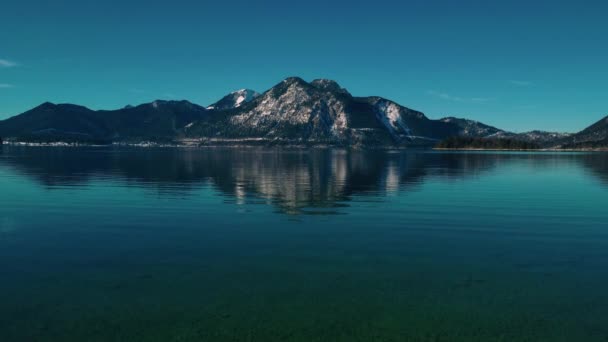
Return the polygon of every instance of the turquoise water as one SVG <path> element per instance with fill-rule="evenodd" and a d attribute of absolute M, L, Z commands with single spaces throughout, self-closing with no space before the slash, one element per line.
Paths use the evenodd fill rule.
<path fill-rule="evenodd" d="M 204 149 L 200 150 L 114 148 L 34 148 L 5 146 L 0 156 L 0 341 L 463 341 L 608 341 L 608 153 L 549 153 L 349 152 L 337 150 Z"/>

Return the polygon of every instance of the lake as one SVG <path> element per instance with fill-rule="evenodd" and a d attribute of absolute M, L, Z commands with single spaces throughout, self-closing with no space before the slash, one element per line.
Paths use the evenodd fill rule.
<path fill-rule="evenodd" d="M 105 147 L 4 147 L 0 156 L 0 341 L 426 341 L 608 341 L 608 153 L 548 153 L 303 150 L 214 148 L 202 149 Z"/>

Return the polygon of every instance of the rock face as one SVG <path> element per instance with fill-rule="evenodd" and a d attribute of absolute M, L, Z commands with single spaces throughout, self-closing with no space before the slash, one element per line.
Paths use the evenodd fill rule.
<path fill-rule="evenodd" d="M 275 140 L 282 139 L 313 143 L 328 142 L 339 143 L 348 141 L 348 112 L 347 107 L 352 97 L 335 83 L 327 81 L 319 80 L 309 84 L 301 79 L 293 77 L 285 80 L 255 99 L 235 109 L 213 115 L 206 120 L 200 121 L 187 133 L 192 137 L 237 138 L 256 138 L 268 140 Z"/>
<path fill-rule="evenodd" d="M 209 137 L 216 140 L 223 139 L 255 139 L 267 141 L 314 144 L 357 145 L 385 145 L 430 144 L 451 135 L 456 134 L 462 129 L 452 123 L 428 119 L 420 112 L 409 109 L 389 100 L 378 97 L 353 97 L 349 92 L 334 81 L 322 79 L 308 83 L 300 78 L 292 77 L 283 81 L 250 102 L 231 110 L 211 115 L 195 124 L 188 132 L 189 137 Z"/>
<path fill-rule="evenodd" d="M 240 133 L 238 135 L 272 138 L 306 139 L 318 141 L 329 140 L 341 140 L 344 136 L 347 125 L 346 100 L 349 96 L 342 92 L 337 93 L 328 88 L 316 87 L 297 78 L 292 78 L 284 81 L 254 101 L 251 106 L 247 106 L 230 117 L 226 126 Z"/>

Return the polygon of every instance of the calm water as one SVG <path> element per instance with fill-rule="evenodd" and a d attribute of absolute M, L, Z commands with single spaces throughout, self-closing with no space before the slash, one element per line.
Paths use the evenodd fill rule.
<path fill-rule="evenodd" d="M 5 146 L 0 156 L 0 341 L 349 341 L 608 341 L 608 154 L 566 154 L 396 152 L 288 151 L 253 149 L 219 149 L 197 150 L 106 148 L 18 148 Z"/>

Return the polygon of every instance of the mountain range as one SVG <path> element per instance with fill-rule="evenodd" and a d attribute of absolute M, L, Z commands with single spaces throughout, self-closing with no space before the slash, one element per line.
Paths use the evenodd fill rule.
<path fill-rule="evenodd" d="M 210 106 L 205 107 L 185 101 L 160 101 L 114 110 L 92 110 L 79 105 L 45 103 L 26 112 L 0 122 L 0 135 L 8 140 L 41 142 L 70 141 L 98 143 L 151 141 L 201 145 L 324 145 L 354 147 L 396 147 L 433 146 L 445 139 L 454 137 L 515 140 L 531 142 L 547 148 L 597 148 L 608 147 L 608 116 L 577 134 L 536 131 L 524 133 L 513 133 L 475 121 L 451 117 L 435 120 L 429 119 L 422 113 L 381 97 L 355 97 L 335 81 L 324 79 L 307 82 L 296 76 L 284 80 L 262 94 L 246 89 L 231 93 Z"/>

